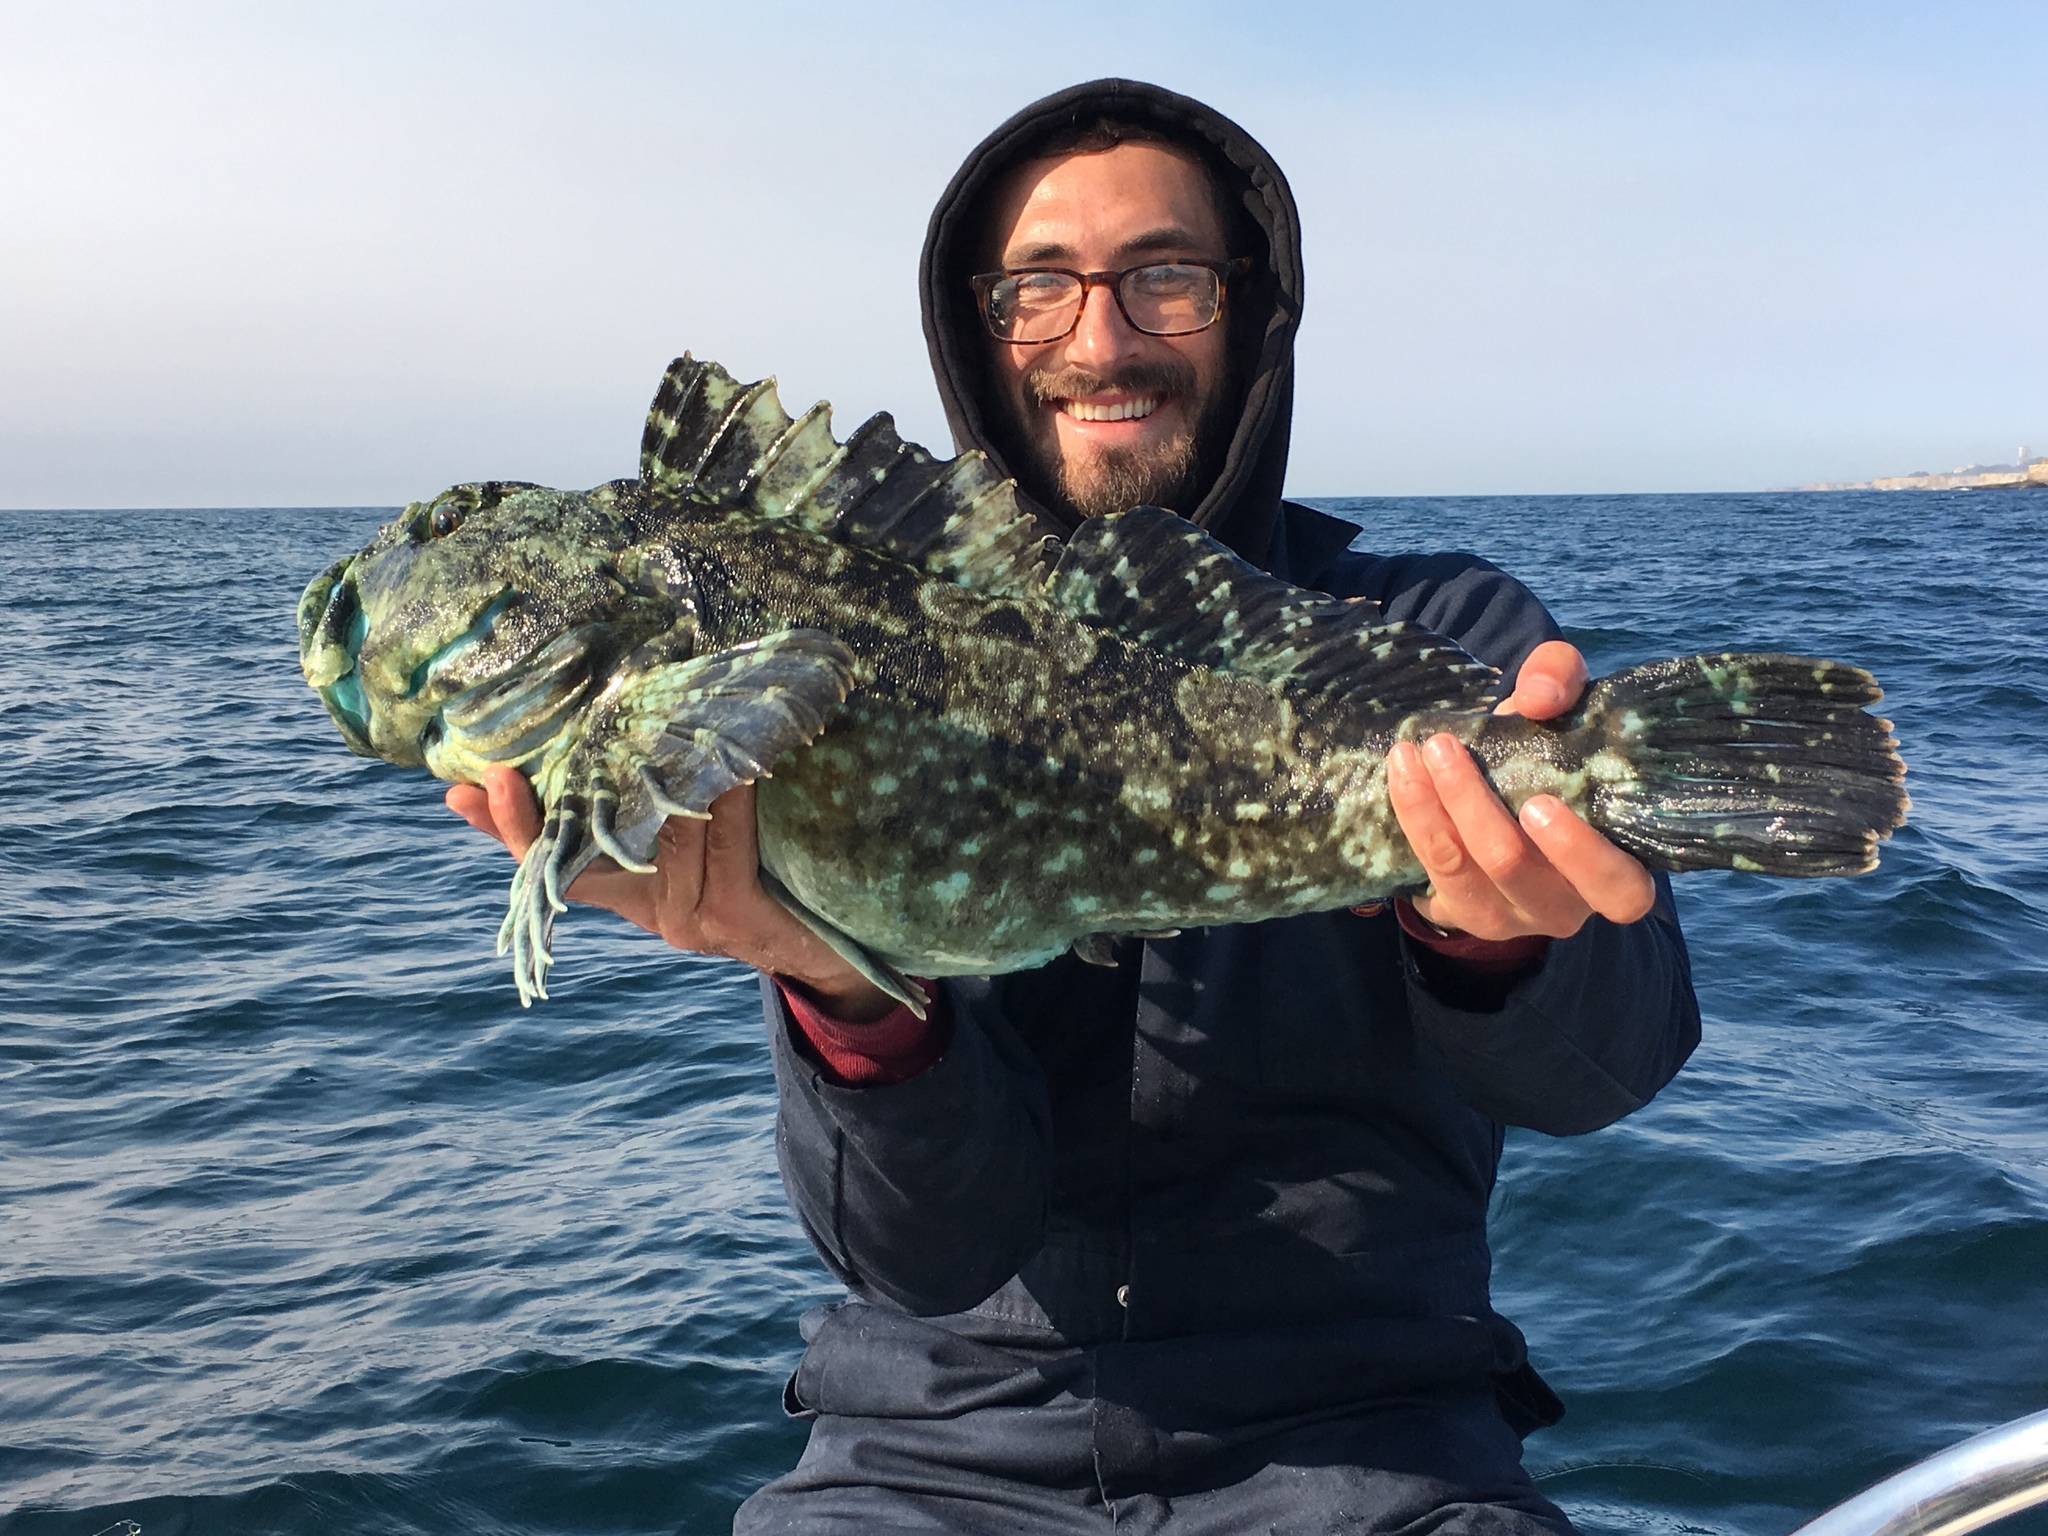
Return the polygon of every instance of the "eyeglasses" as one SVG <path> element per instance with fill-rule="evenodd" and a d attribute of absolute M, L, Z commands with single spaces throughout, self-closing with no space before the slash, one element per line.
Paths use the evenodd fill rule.
<path fill-rule="evenodd" d="M 1226 274 L 1241 274 L 1252 268 L 1250 258 L 1223 261 L 1185 260 L 1145 264 L 1115 271 L 1085 273 L 1050 267 L 1029 267 L 971 277 L 984 324 L 995 339 L 1013 344 L 1035 344 L 1063 339 L 1076 327 L 1089 289 L 1098 286 L 1110 288 L 1125 319 L 1138 331 L 1153 336 L 1177 336 L 1202 331 L 1214 323 L 1222 310 Z"/>

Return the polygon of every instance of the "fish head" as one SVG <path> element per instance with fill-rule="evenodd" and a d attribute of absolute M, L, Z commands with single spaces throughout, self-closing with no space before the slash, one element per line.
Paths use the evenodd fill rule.
<path fill-rule="evenodd" d="M 308 585 L 297 608 L 302 669 L 352 750 L 403 766 L 427 766 L 444 777 L 473 778 L 485 762 L 518 762 L 542 749 L 590 693 L 619 616 L 635 602 L 615 578 L 615 556 L 627 539 L 618 488 L 566 493 L 518 481 L 462 484 L 410 505 L 360 552 L 337 561 Z"/>

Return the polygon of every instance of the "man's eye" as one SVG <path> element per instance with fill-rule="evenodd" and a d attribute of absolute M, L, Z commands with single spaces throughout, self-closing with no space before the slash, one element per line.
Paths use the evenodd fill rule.
<path fill-rule="evenodd" d="M 1016 299 L 1019 304 L 1028 307 L 1039 307 L 1064 301 L 1071 293 L 1074 281 L 1060 274 L 1025 274 L 1016 279 Z"/>
<path fill-rule="evenodd" d="M 1165 297 L 1179 295 L 1194 291 L 1209 275 L 1206 269 L 1178 264 L 1163 264 L 1140 269 L 1132 275 L 1132 282 L 1141 291 L 1149 295 Z"/>

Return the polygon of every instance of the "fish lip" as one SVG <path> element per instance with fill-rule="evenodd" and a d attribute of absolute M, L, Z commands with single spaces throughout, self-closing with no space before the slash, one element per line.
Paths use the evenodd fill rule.
<path fill-rule="evenodd" d="M 376 757 L 380 755 L 373 745 L 370 734 L 370 708 L 357 674 L 352 667 L 332 682 L 317 688 L 316 692 L 351 751 L 361 756 Z"/>
<path fill-rule="evenodd" d="M 302 669 L 310 685 L 317 689 L 327 687 L 354 670 L 362 637 L 360 589 L 354 579 L 357 555 L 339 559 L 310 583 L 301 596 L 297 614 Z"/>
<path fill-rule="evenodd" d="M 370 708 L 356 664 L 367 626 L 354 576 L 358 555 L 338 560 L 310 582 L 301 597 L 297 613 L 302 671 L 352 752 L 365 756 L 377 756 L 371 741 Z"/>

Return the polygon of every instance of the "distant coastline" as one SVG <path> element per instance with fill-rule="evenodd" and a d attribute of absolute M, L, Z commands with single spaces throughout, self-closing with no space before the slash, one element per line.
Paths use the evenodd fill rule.
<path fill-rule="evenodd" d="M 1972 465 L 1944 473 L 1918 471 L 1905 475 L 1879 478 L 1862 482 L 1821 483 L 1786 488 L 1802 491 L 1882 490 L 1887 491 L 1973 489 L 2028 487 L 2048 488 L 2048 456 L 2027 458 L 2023 456 L 2020 462 L 2008 465 Z"/>

